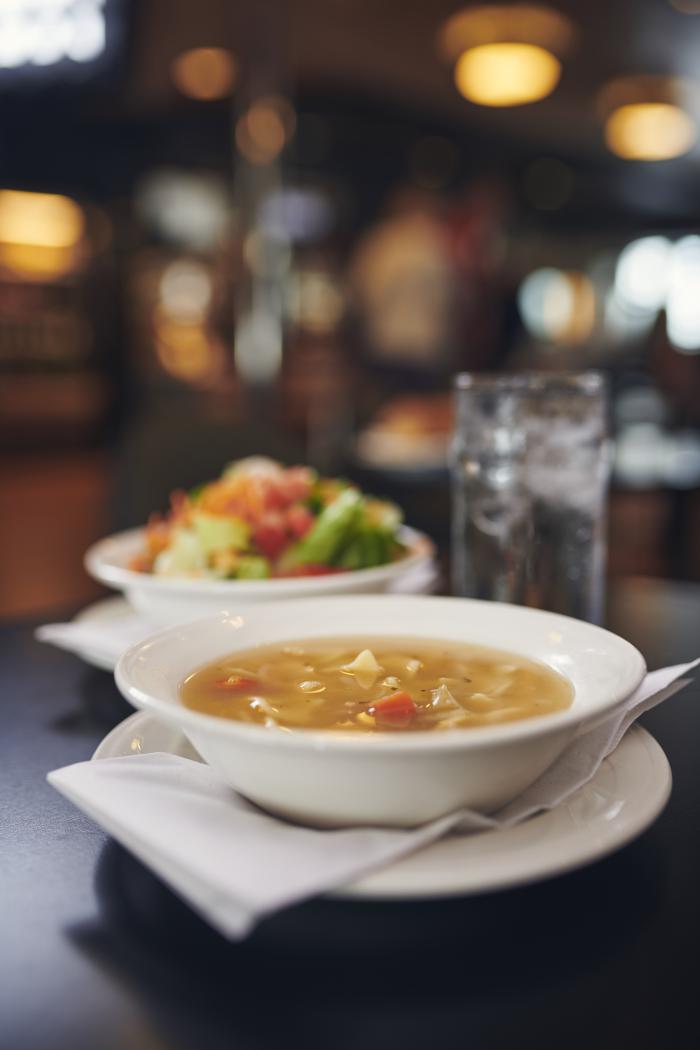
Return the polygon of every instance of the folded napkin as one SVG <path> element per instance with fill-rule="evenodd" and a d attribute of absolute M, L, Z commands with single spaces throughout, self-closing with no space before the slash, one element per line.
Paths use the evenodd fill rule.
<path fill-rule="evenodd" d="M 596 729 L 573 741 L 557 762 L 519 798 L 494 815 L 486 816 L 470 811 L 459 811 L 416 829 L 357 828 L 323 831 L 302 827 L 268 815 L 230 789 L 205 764 L 164 753 L 138 755 L 80 763 L 49 773 L 49 782 L 155 872 L 228 939 L 242 939 L 261 918 L 288 905 L 347 884 L 364 874 L 425 846 L 446 833 L 505 828 L 561 803 L 591 779 L 637 717 L 688 684 L 681 677 L 700 663 L 696 661 L 649 673 L 639 688 L 611 718 Z"/>
<path fill-rule="evenodd" d="M 123 616 L 113 620 L 91 622 L 78 619 L 72 622 L 46 624 L 36 629 L 35 636 L 39 641 L 47 642 L 67 651 L 72 652 L 80 656 L 87 653 L 115 667 L 121 653 L 164 627 L 139 612 L 125 607 Z"/>
<path fill-rule="evenodd" d="M 46 624 L 38 628 L 35 633 L 37 639 L 81 656 L 88 654 L 114 666 L 122 653 L 154 632 L 163 629 L 164 625 L 127 606 L 124 599 L 124 612 L 113 618 L 103 620 L 79 619 L 70 622 Z M 393 583 L 389 592 L 395 594 L 428 594 L 434 592 L 439 578 L 439 572 L 435 564 L 419 567 Z"/>

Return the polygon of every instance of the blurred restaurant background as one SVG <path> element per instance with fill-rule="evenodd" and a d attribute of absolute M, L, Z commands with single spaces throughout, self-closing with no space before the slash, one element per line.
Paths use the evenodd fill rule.
<path fill-rule="evenodd" d="M 347 476 L 403 505 L 408 520 L 448 546 L 449 494 L 446 453 L 451 424 L 450 380 L 455 371 L 602 369 L 609 377 L 616 448 L 610 512 L 609 573 L 700 580 L 700 284 L 700 0 L 553 0 L 545 6 L 424 0 L 0 0 L 0 618 L 75 607 L 97 593 L 82 569 L 82 554 L 92 540 L 165 507 L 169 491 L 215 476 L 228 460 L 260 452 Z"/>

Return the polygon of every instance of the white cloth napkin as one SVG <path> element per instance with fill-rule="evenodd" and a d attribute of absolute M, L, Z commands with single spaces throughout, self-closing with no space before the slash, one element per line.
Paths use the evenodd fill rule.
<path fill-rule="evenodd" d="M 159 624 L 135 610 L 124 608 L 124 614 L 117 619 L 95 622 L 76 620 L 72 622 L 47 624 L 38 628 L 34 634 L 37 639 L 81 656 L 88 654 L 115 666 L 122 652 L 143 640 L 149 635 L 163 629 L 163 623 Z"/>
<path fill-rule="evenodd" d="M 686 685 L 681 677 L 700 663 L 696 661 L 649 673 L 640 687 L 606 723 L 574 741 L 555 764 L 517 800 L 496 815 L 486 816 L 463 810 L 416 829 L 360 828 L 318 831 L 289 823 L 264 813 L 225 785 L 205 764 L 163 753 L 129 756 L 76 764 L 50 773 L 47 780 L 155 872 L 221 933 L 234 940 L 244 937 L 261 918 L 288 905 L 344 885 L 362 875 L 422 847 L 449 832 L 506 828 L 541 810 L 553 808 L 590 780 L 636 718 Z"/>
<path fill-rule="evenodd" d="M 46 642 L 81 656 L 88 654 L 114 666 L 122 653 L 154 632 L 163 629 L 164 625 L 135 610 L 125 606 L 123 614 L 113 618 L 103 620 L 79 619 L 65 623 L 54 623 L 43 625 L 36 630 L 35 635 L 39 641 Z M 390 594 L 433 594 L 439 579 L 439 570 L 435 564 L 429 564 L 410 572 L 390 586 Z"/>

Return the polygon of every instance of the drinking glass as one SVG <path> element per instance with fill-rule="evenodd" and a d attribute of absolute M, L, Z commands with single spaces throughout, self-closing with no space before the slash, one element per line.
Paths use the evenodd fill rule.
<path fill-rule="evenodd" d="M 456 421 L 451 453 L 453 497 L 452 532 L 453 591 L 457 595 L 502 601 L 541 608 L 599 623 L 603 615 L 606 542 L 606 506 L 610 464 L 606 382 L 599 372 L 566 374 L 530 373 L 512 374 L 461 374 L 456 377 Z"/>

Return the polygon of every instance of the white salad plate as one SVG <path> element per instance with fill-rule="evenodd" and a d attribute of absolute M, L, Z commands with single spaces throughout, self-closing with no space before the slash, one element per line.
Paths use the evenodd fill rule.
<path fill-rule="evenodd" d="M 419 899 L 477 894 L 518 886 L 568 872 L 600 859 L 632 841 L 648 827 L 664 808 L 670 793 L 672 780 L 669 764 L 660 746 L 648 732 L 636 724 L 629 730 L 614 753 L 605 760 L 594 778 L 559 806 L 511 828 L 464 835 L 451 835 L 335 891 L 332 896 L 344 898 L 386 899 Z M 149 713 L 137 712 L 121 723 L 106 736 L 94 753 L 93 761 L 142 753 L 162 752 L 202 761 L 182 733 L 157 721 Z"/>
<path fill-rule="evenodd" d="M 433 564 L 435 552 L 434 544 L 426 535 L 406 526 L 401 526 L 397 534 L 408 553 L 395 561 L 376 567 L 316 576 L 254 580 L 216 579 L 192 576 L 167 576 L 141 572 L 129 568 L 130 560 L 145 549 L 145 529 L 139 528 L 112 535 L 91 546 L 85 554 L 84 562 L 87 572 L 102 584 L 122 592 L 134 608 L 162 624 L 180 623 L 187 619 L 195 619 L 241 603 L 249 604 L 305 597 L 323 597 L 342 594 L 364 594 L 392 592 L 395 587 L 418 570 L 424 570 Z"/>

